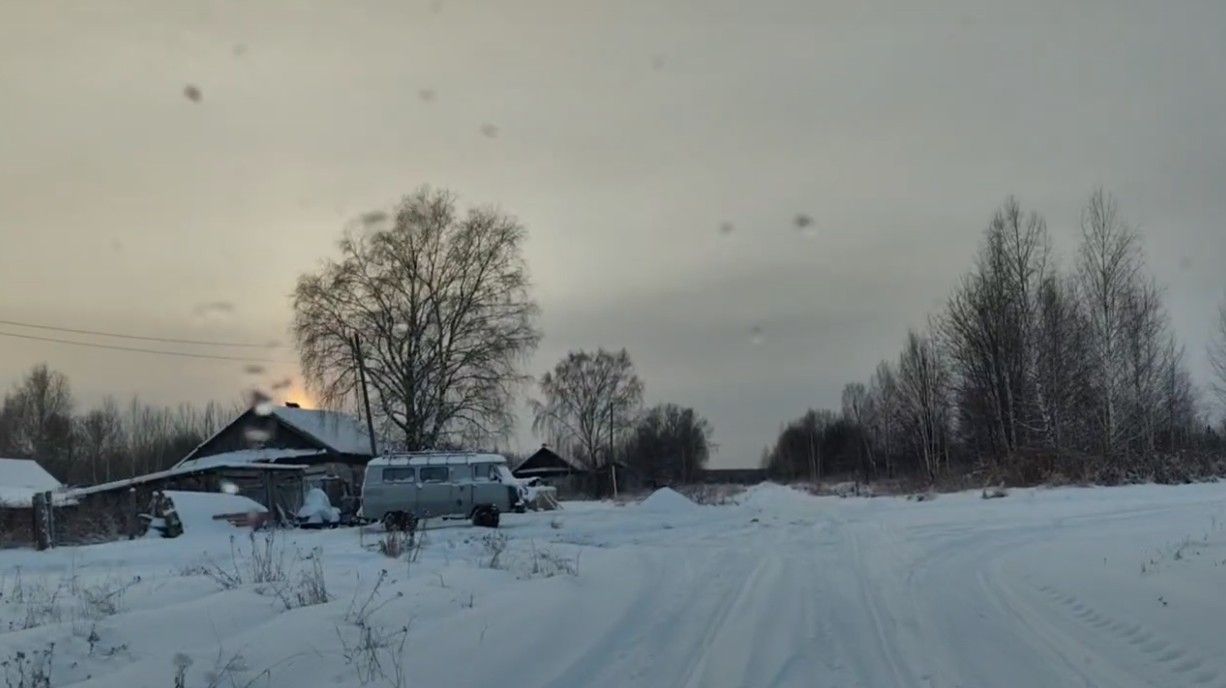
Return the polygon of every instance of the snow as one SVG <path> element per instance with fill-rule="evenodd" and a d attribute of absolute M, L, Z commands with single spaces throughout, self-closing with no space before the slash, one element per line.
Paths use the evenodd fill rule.
<path fill-rule="evenodd" d="M 212 518 L 219 515 L 263 513 L 267 511 L 265 507 L 246 497 L 234 494 L 181 491 L 167 491 L 163 493 L 171 499 L 184 529 L 183 537 L 197 537 L 235 534 L 239 531 L 226 520 Z"/>
<path fill-rule="evenodd" d="M 218 466 L 236 466 L 241 464 L 270 462 L 276 460 L 315 456 L 327 453 L 323 450 L 309 449 L 293 449 L 259 448 L 233 451 L 199 457 L 180 462 L 175 468 L 202 468 Z"/>
<path fill-rule="evenodd" d="M 370 455 L 370 441 L 367 427 L 358 419 L 351 415 L 334 411 L 285 407 L 281 406 L 272 408 L 273 415 L 338 452 L 366 456 Z"/>
<path fill-rule="evenodd" d="M 240 654 L 245 669 L 229 684 L 290 688 L 357 684 L 341 644 L 358 637 L 350 609 L 378 588 L 367 627 L 390 639 L 407 627 L 402 653 L 393 642 L 381 650 L 383 667 L 399 656 L 411 686 L 580 686 L 814 686 L 1030 688 L 1226 685 L 1221 635 L 1226 599 L 1226 484 L 1012 490 L 1005 499 L 983 500 L 977 490 L 918 503 L 901 498 L 814 497 L 776 484 L 753 487 L 735 504 L 678 510 L 664 520 L 647 505 L 620 507 L 608 502 L 568 502 L 562 519 L 555 513 L 503 514 L 499 534 L 508 538 L 497 568 L 491 568 L 491 532 L 459 522 L 431 523 L 417 560 L 389 559 L 376 551 L 381 528 L 292 531 L 275 536 L 295 581 L 318 555 L 331 602 L 288 610 L 267 585 L 246 583 L 226 590 L 198 571 L 209 561 L 243 567 L 251 544 L 232 529 L 169 540 L 137 540 L 74 548 L 0 551 L 0 661 L 54 644 L 53 686 L 171 686 L 177 653 L 190 660 L 186 686 L 203 686 L 218 663 Z M 95 609 L 85 591 L 127 585 L 110 611 Z M 49 614 L 41 590 L 58 590 L 62 614 Z M 650 501 L 679 505 L 664 492 Z M 398 685 L 380 677 L 372 685 Z"/>
<path fill-rule="evenodd" d="M 684 496 L 670 488 L 665 487 L 657 490 L 650 495 L 638 505 L 641 510 L 662 514 L 675 514 L 691 512 L 698 508 L 696 504 Z"/>
<path fill-rule="evenodd" d="M 29 507 L 32 503 L 33 495 L 38 492 L 62 490 L 63 485 L 33 460 L 0 458 L 0 505 L 14 507 Z"/>
<path fill-rule="evenodd" d="M 331 524 L 339 522 L 340 516 L 340 511 L 331 505 L 327 494 L 319 488 L 312 488 L 305 495 L 303 505 L 297 513 L 298 518 L 307 524 L 316 525 Z"/>

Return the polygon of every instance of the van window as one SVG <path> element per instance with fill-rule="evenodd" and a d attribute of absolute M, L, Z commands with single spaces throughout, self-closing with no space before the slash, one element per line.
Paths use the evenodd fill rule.
<path fill-rule="evenodd" d="M 474 472 L 474 480 L 483 481 L 497 481 L 499 478 L 496 464 L 478 464 L 473 466 Z"/>
<path fill-rule="evenodd" d="M 384 482 L 412 482 L 414 479 L 414 469 L 410 467 L 389 467 L 383 469 L 382 478 Z"/>
<path fill-rule="evenodd" d="M 422 483 L 441 482 L 447 482 L 449 475 L 447 466 L 424 466 L 420 468 L 420 480 Z"/>

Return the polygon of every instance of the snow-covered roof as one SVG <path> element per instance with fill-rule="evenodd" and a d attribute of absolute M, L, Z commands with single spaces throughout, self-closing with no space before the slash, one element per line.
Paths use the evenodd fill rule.
<path fill-rule="evenodd" d="M 63 485 L 34 460 L 0 458 L 0 486 L 13 487 L 22 487 L 40 491 L 47 491 L 59 489 Z"/>
<path fill-rule="evenodd" d="M 367 427 L 354 416 L 342 412 L 288 407 L 275 407 L 272 412 L 280 420 L 338 452 L 347 454 L 370 455 L 370 442 Z"/>
<path fill-rule="evenodd" d="M 534 473 L 542 473 L 563 471 L 580 473 L 587 472 L 586 468 L 552 450 L 547 446 L 543 445 L 540 449 L 517 466 L 513 472 L 517 475 L 528 475 Z"/>
<path fill-rule="evenodd" d="M 34 493 L 61 490 L 63 486 L 34 460 L 0 458 L 0 505 L 27 507 L 31 505 Z"/>
<path fill-rule="evenodd" d="M 480 453 L 450 452 L 433 453 L 399 454 L 373 458 L 367 466 L 406 465 L 412 466 L 433 465 L 460 465 L 484 463 L 506 464 L 506 458 L 498 454 Z"/>
<path fill-rule="evenodd" d="M 239 450 L 204 456 L 180 462 L 175 468 L 204 468 L 218 466 L 229 466 L 256 463 L 271 463 L 281 459 L 291 459 L 325 454 L 325 450 L 311 449 L 291 449 L 261 448 Z"/>

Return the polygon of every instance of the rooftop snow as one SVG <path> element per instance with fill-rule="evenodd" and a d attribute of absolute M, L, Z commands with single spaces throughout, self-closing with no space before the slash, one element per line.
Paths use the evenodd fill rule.
<path fill-rule="evenodd" d="M 20 487 L 43 491 L 53 490 L 62 487 L 61 483 L 52 476 L 34 460 L 0 458 L 0 486 L 13 487 Z"/>
<path fill-rule="evenodd" d="M 34 460 L 0 458 L 0 505 L 11 506 L 30 506 L 35 493 L 62 489 L 62 484 L 52 476 Z"/>
<path fill-rule="evenodd" d="M 239 464 L 260 463 L 270 463 L 281 459 L 314 456 L 325 454 L 324 450 L 310 449 L 290 449 L 262 448 L 241 450 L 204 456 L 184 461 L 177 465 L 176 468 L 204 468 L 216 466 L 230 466 Z"/>
<path fill-rule="evenodd" d="M 285 407 L 275 407 L 272 413 L 285 423 L 292 426 L 338 452 L 347 454 L 370 455 L 370 441 L 367 427 L 352 415 L 334 411 Z"/>
<path fill-rule="evenodd" d="M 493 463 L 506 465 L 506 458 L 498 454 L 468 453 L 452 453 L 403 454 L 378 457 L 371 460 L 368 465 L 372 466 L 385 465 L 408 465 L 412 466 L 435 465 L 459 465 L 483 463 Z"/>

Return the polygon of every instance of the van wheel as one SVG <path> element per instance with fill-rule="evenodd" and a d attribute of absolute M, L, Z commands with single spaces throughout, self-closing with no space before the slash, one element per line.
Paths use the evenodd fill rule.
<path fill-rule="evenodd" d="M 500 516 L 498 509 L 492 506 L 485 506 L 476 508 L 471 519 L 474 526 L 490 528 L 496 528 L 499 526 Z"/>

